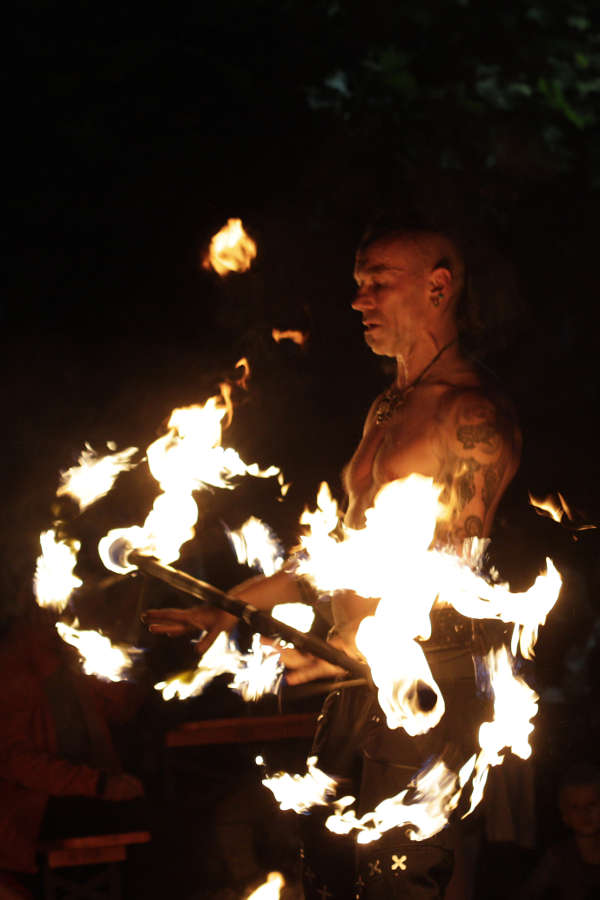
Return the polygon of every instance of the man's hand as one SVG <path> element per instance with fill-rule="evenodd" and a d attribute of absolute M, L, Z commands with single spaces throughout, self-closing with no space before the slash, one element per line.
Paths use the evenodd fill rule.
<path fill-rule="evenodd" d="M 280 650 L 280 656 L 286 671 L 286 680 L 289 685 L 300 685 L 315 680 L 334 678 L 345 673 L 344 669 L 309 653 L 304 653 L 292 648 L 285 648 Z"/>
<path fill-rule="evenodd" d="M 231 631 L 238 619 L 222 610 L 208 606 L 197 606 L 186 609 L 170 608 L 147 610 L 142 617 L 150 632 L 176 637 L 195 631 L 204 632 L 200 640 L 195 644 L 195 648 L 199 655 L 204 654 L 214 642 L 222 631 Z"/>
<path fill-rule="evenodd" d="M 110 775 L 107 779 L 105 788 L 102 794 L 102 799 L 114 802 L 118 802 L 132 800 L 144 796 L 144 788 L 142 782 L 135 776 L 125 773 Z"/>
<path fill-rule="evenodd" d="M 284 647 L 279 650 L 281 659 L 286 669 L 286 680 L 289 685 L 297 685 L 320 679 L 331 678 L 346 674 L 346 670 L 312 654 L 299 651 L 295 648 Z M 352 657 L 362 659 L 357 650 L 354 639 L 361 618 L 357 618 L 340 629 L 332 629 L 328 636 L 328 643 Z M 262 643 L 269 644 L 278 648 L 278 642 L 263 638 Z"/>

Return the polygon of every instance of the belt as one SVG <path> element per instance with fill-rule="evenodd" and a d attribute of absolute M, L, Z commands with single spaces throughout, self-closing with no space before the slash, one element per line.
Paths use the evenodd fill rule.
<path fill-rule="evenodd" d="M 441 649 L 456 648 L 464 649 L 473 647 L 475 638 L 472 620 L 461 615 L 452 608 L 440 608 L 432 610 L 431 615 L 432 633 L 428 640 L 419 642 L 425 651 L 432 651 Z"/>

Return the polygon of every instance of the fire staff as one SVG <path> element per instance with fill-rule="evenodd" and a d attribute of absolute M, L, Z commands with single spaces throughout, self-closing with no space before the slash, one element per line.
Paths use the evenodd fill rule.
<path fill-rule="evenodd" d="M 360 442 L 343 474 L 348 500 L 345 523 L 359 529 L 378 492 L 389 482 L 417 473 L 435 478 L 451 516 L 437 527 L 435 543 L 461 551 L 465 538 L 488 536 L 500 498 L 517 470 L 520 453 L 520 434 L 507 403 L 486 385 L 474 365 L 461 353 L 457 315 L 465 289 L 465 263 L 458 243 L 448 231 L 387 221 L 368 230 L 358 249 L 354 274 L 358 291 L 351 306 L 361 315 L 365 340 L 375 354 L 396 359 L 396 379 L 371 405 Z M 336 690 L 326 698 L 313 749 L 320 767 L 338 780 L 341 793 L 357 796 L 359 815 L 404 788 L 426 760 L 441 753 L 452 764 L 461 765 L 475 749 L 476 729 L 483 716 L 473 680 L 473 656 L 477 651 L 471 622 L 445 608 L 432 613 L 432 637 L 422 645 L 435 679 L 443 693 L 447 710 L 440 723 L 426 734 L 410 738 L 402 729 L 390 730 L 372 692 L 367 686 Z M 391 829 L 376 843 L 356 848 L 354 841 L 326 833 L 319 813 L 304 817 L 304 883 L 307 900 L 324 896 L 332 898 L 450 897 L 454 888 L 455 828 L 449 827 L 425 842 L 411 841 L 402 828 Z M 199 649 L 203 652 L 223 629 L 231 629 L 237 620 L 221 611 L 199 607 L 189 610 L 153 610 L 146 615 L 151 630 L 172 635 L 199 628 L 207 630 Z M 250 580 L 232 592 L 260 609 L 269 609 L 277 603 L 306 600 L 305 584 L 284 569 L 271 577 Z M 333 595 L 331 641 L 351 655 L 359 655 L 354 640 L 360 620 L 374 611 L 377 600 L 366 600 L 348 591 Z M 289 685 L 341 674 L 333 664 L 292 649 L 282 650 Z"/>

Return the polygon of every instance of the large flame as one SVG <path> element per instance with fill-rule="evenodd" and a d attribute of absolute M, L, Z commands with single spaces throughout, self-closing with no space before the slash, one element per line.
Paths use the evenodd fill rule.
<path fill-rule="evenodd" d="M 453 553 L 431 549 L 436 523 L 446 512 L 438 500 L 441 490 L 430 478 L 412 475 L 386 485 L 376 497 L 372 508 L 366 511 L 366 527 L 357 531 L 340 525 L 335 504 L 326 486 L 320 487 L 317 511 L 303 514 L 302 520 L 309 532 L 301 539 L 305 554 L 299 557 L 298 572 L 309 577 L 321 591 L 352 590 L 364 598 L 379 598 L 375 614 L 363 620 L 357 634 L 356 645 L 368 661 L 378 692 L 379 701 L 390 728 L 402 727 L 411 735 L 423 733 L 438 723 L 443 713 L 443 700 L 417 639 L 426 640 L 431 636 L 430 614 L 435 604 L 451 605 L 464 616 L 495 619 L 514 624 L 513 649 L 519 646 L 524 656 L 531 656 L 539 627 L 556 601 L 562 580 L 552 562 L 547 559 L 547 572 L 539 576 L 528 592 L 512 594 L 506 584 L 490 584 L 472 568 L 473 557 L 462 558 Z M 437 702 L 422 710 L 419 700 L 424 685 L 437 696 Z"/>
<path fill-rule="evenodd" d="M 240 218 L 230 218 L 222 229 L 212 237 L 207 255 L 203 262 L 203 267 L 208 269 L 212 267 L 219 275 L 223 276 L 233 272 L 241 273 L 248 270 L 257 254 L 256 244 L 249 236 L 244 229 Z"/>
<path fill-rule="evenodd" d="M 77 555 L 80 548 L 80 542 L 75 540 L 69 541 L 58 538 L 55 529 L 50 529 L 40 535 L 41 555 L 37 558 L 34 580 L 34 592 L 39 606 L 53 609 L 60 613 L 65 609 L 74 590 L 82 585 L 82 581 L 72 573 L 77 561 Z"/>
<path fill-rule="evenodd" d="M 302 541 L 304 553 L 298 556 L 297 572 L 310 578 L 321 591 L 351 590 L 378 603 L 374 613 L 361 621 L 355 644 L 368 663 L 389 728 L 403 727 L 410 735 L 424 733 L 440 721 L 445 703 L 418 642 L 431 636 L 430 614 L 435 605 L 451 606 L 463 616 L 498 620 L 513 624 L 513 653 L 531 657 L 539 628 L 558 597 L 562 579 L 549 559 L 546 570 L 525 593 L 511 593 L 507 585 L 483 579 L 477 569 L 484 544 L 467 543 L 462 557 L 431 548 L 437 520 L 445 515 L 439 501 L 440 489 L 429 478 L 413 475 L 385 486 L 366 513 L 366 527 L 360 530 L 347 529 L 338 519 L 337 508 L 326 486 L 321 486 L 315 512 L 306 512 L 301 519 L 308 530 Z M 333 784 L 329 794 L 313 791 L 311 773 L 317 763 L 313 758 L 307 776 L 278 776 L 264 781 L 284 807 L 302 811 L 314 804 L 332 803 L 336 811 L 327 821 L 327 828 L 341 834 L 356 830 L 359 843 L 377 840 L 386 829 L 408 825 L 412 838 L 421 840 L 441 831 L 458 804 L 465 787 L 471 783 L 471 811 L 481 800 L 489 768 L 502 762 L 505 748 L 526 759 L 531 752 L 528 741 L 537 707 L 537 697 L 522 679 L 515 676 L 507 648 L 489 654 L 486 661 L 494 704 L 493 721 L 482 723 L 479 734 L 480 752 L 466 761 L 457 773 L 448 768 L 442 756 L 429 762 L 406 791 L 389 798 L 359 819 L 351 808 L 353 796 L 332 801 Z M 293 801 L 288 800 L 287 790 L 294 789 Z M 422 708 L 422 695 L 427 696 L 426 708 Z"/>
<path fill-rule="evenodd" d="M 205 404 L 174 409 L 169 420 L 167 432 L 148 447 L 147 455 L 150 471 L 162 489 L 143 525 L 111 530 L 100 542 L 98 551 L 106 567 L 122 574 L 136 568 L 127 561 L 127 553 L 133 548 L 166 564 L 178 559 L 181 545 L 194 536 L 199 511 L 192 492 L 208 487 L 233 488 L 236 477 L 247 475 L 264 478 L 280 475 L 280 470 L 273 465 L 262 471 L 256 463 L 246 464 L 232 447 L 225 448 L 221 445 L 223 420 L 232 418 L 231 386 L 223 384 L 219 396 L 210 397 Z M 113 549 L 118 546 L 127 551 L 117 556 Z"/>
<path fill-rule="evenodd" d="M 84 670 L 87 674 L 94 675 L 103 679 L 115 682 L 122 680 L 133 662 L 133 656 L 141 651 L 132 647 L 126 648 L 118 646 L 112 644 L 109 638 L 93 630 L 80 630 L 77 625 L 71 626 L 58 621 L 56 628 L 61 638 L 76 648 L 81 656 Z"/>
<path fill-rule="evenodd" d="M 274 871 L 267 875 L 266 881 L 245 898 L 245 900 L 279 900 L 281 890 L 285 885 L 285 880 L 283 876 L 280 872 Z"/>
<path fill-rule="evenodd" d="M 70 495 L 78 504 L 81 511 L 109 492 L 120 472 L 130 470 L 136 466 L 131 461 L 132 456 L 137 452 L 137 447 L 131 447 L 124 450 L 100 456 L 87 442 L 76 465 L 61 473 L 61 482 L 56 492 L 57 496 Z"/>

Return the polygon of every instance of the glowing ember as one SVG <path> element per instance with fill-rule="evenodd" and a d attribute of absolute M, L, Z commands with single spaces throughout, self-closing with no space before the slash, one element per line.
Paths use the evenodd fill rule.
<path fill-rule="evenodd" d="M 228 687 L 241 695 L 245 701 L 256 700 L 266 693 L 276 691 L 279 680 L 283 670 L 278 651 L 270 646 L 262 646 L 259 635 L 253 635 L 250 653 L 244 654 L 239 651 L 226 633 L 222 633 L 202 657 L 197 668 L 156 684 L 155 689 L 161 691 L 164 700 L 169 700 L 175 697 L 182 699 L 200 695 L 211 681 L 220 675 L 228 673 L 234 676 Z"/>
<path fill-rule="evenodd" d="M 131 447 L 121 451 L 99 456 L 87 442 L 81 454 L 77 465 L 61 473 L 61 483 L 56 492 L 57 496 L 67 495 L 76 500 L 81 511 L 109 492 L 120 472 L 135 468 L 135 464 L 131 463 L 131 457 L 137 452 L 137 448 Z"/>
<path fill-rule="evenodd" d="M 228 532 L 237 558 L 238 562 L 257 569 L 266 575 L 271 575 L 280 569 L 284 561 L 283 549 L 275 534 L 269 526 L 261 520 L 255 517 L 250 517 L 238 530 Z"/>
<path fill-rule="evenodd" d="M 207 269 L 212 267 L 219 275 L 224 276 L 232 272 L 244 272 L 248 270 L 257 254 L 256 244 L 245 231 L 240 218 L 230 218 L 225 226 L 212 237 L 207 255 L 203 262 L 203 267 Z"/>
<path fill-rule="evenodd" d="M 281 330 L 273 328 L 272 331 L 272 338 L 278 343 L 284 340 L 290 340 L 300 346 L 304 345 L 308 338 L 308 333 L 297 330 Z"/>
<path fill-rule="evenodd" d="M 37 560 L 34 578 L 34 592 L 39 606 L 51 608 L 61 613 L 67 605 L 72 592 L 82 584 L 82 580 L 73 574 L 73 570 L 77 562 L 77 554 L 80 548 L 80 542 L 74 541 L 59 540 L 54 529 L 41 533 L 40 540 L 42 552 Z"/>
<path fill-rule="evenodd" d="M 198 508 L 192 492 L 211 486 L 230 489 L 234 487 L 233 479 L 246 475 L 263 478 L 279 475 L 281 471 L 274 465 L 262 471 L 256 463 L 247 465 L 233 448 L 222 448 L 221 443 L 223 418 L 231 416 L 230 386 L 221 384 L 221 395 L 209 398 L 204 405 L 173 409 L 166 433 L 147 448 L 148 466 L 163 491 L 156 499 L 144 525 L 112 530 L 100 541 L 99 552 L 104 566 L 122 574 L 136 568 L 128 563 L 127 554 L 133 549 L 155 557 L 163 563 L 173 562 L 179 555 L 181 545 L 194 537 Z"/>
<path fill-rule="evenodd" d="M 268 874 L 265 882 L 245 898 L 245 900 L 279 900 L 281 888 L 285 887 L 285 880 L 281 873 L 275 871 Z"/>
<path fill-rule="evenodd" d="M 282 810 L 293 810 L 298 813 L 305 812 L 315 805 L 327 805 L 335 794 L 336 782 L 317 767 L 317 757 L 308 757 L 307 762 L 307 773 L 303 776 L 297 774 L 292 776 L 287 773 L 280 773 L 274 776 L 263 779 L 262 783 L 272 791 Z"/>
<path fill-rule="evenodd" d="M 88 674 L 115 682 L 123 679 L 127 670 L 132 666 L 132 654 L 140 652 L 135 648 L 124 648 L 113 645 L 109 638 L 96 631 L 91 630 L 81 631 L 75 626 L 70 626 L 58 621 L 56 628 L 61 638 L 76 648 L 82 659 L 84 671 Z"/>

